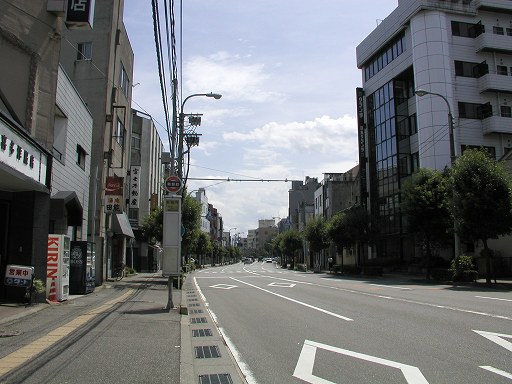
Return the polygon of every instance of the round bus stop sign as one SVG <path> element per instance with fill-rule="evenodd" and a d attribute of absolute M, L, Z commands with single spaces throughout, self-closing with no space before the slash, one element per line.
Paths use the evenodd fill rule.
<path fill-rule="evenodd" d="M 176 192 L 180 190 L 182 186 L 181 179 L 177 176 L 170 176 L 166 179 L 165 184 L 165 188 L 168 192 L 172 192 L 172 193 Z"/>

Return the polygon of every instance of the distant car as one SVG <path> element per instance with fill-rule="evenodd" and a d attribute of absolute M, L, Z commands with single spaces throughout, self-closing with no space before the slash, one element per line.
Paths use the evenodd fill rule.
<path fill-rule="evenodd" d="M 248 258 L 244 259 L 244 264 L 252 264 L 252 259 Z"/>
<path fill-rule="evenodd" d="M 265 262 L 268 263 L 272 263 L 273 262 L 272 258 L 266 258 Z"/>

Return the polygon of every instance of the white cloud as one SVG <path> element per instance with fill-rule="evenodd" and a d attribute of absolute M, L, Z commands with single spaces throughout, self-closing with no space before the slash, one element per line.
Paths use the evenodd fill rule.
<path fill-rule="evenodd" d="M 227 52 L 218 52 L 207 57 L 201 56 L 194 56 L 184 64 L 185 84 L 185 88 L 192 92 L 203 92 L 203 90 L 213 90 L 222 94 L 230 100 L 257 102 L 259 103 L 271 100 L 277 96 L 277 92 L 270 90 L 268 82 L 270 75 L 265 72 L 265 65 L 260 63 L 246 62 L 247 58 L 242 58 L 236 54 L 231 54 Z"/>

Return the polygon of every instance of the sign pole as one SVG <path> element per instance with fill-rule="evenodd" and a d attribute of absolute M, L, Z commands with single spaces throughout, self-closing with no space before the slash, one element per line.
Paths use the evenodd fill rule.
<path fill-rule="evenodd" d="M 169 194 L 164 198 L 163 221 L 163 246 L 164 250 L 162 264 L 162 272 L 163 276 L 168 276 L 168 301 L 165 309 L 169 310 L 173 308 L 172 292 L 173 280 L 174 276 L 180 277 L 181 269 L 181 215 L 182 211 L 181 206 L 182 201 L 181 196 L 174 194 L 181 189 L 181 181 L 179 177 L 175 176 L 171 176 L 166 179 L 165 188 Z"/>

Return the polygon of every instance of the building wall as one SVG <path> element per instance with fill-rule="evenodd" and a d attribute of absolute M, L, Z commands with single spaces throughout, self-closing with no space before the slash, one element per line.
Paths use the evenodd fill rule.
<path fill-rule="evenodd" d="M 88 224 L 87 219 L 89 195 L 90 169 L 90 159 L 92 135 L 92 126 L 93 122 L 91 114 L 87 107 L 63 69 L 59 66 L 56 102 L 57 106 L 66 117 L 60 119 L 65 120 L 65 130 L 61 133 L 65 134 L 65 150 L 62 155 L 62 159 L 58 160 L 54 157 L 52 177 L 52 196 L 61 191 L 72 191 L 76 192 L 82 206 L 84 215 L 81 234 L 83 235 L 78 240 L 86 240 L 87 228 Z M 83 169 L 77 163 L 77 145 L 81 146 L 87 154 L 85 157 L 85 164 Z"/>
<path fill-rule="evenodd" d="M 126 249 L 116 249 L 111 252 L 118 260 L 110 264 L 108 247 L 112 247 L 107 240 L 106 233 L 114 228 L 111 218 L 105 214 L 104 199 L 104 186 L 107 176 L 124 177 L 126 200 L 129 189 L 127 173 L 129 165 L 131 118 L 130 108 L 133 79 L 133 70 L 134 54 L 123 21 L 124 0 L 95 1 L 94 28 L 90 30 L 65 30 L 63 36 L 61 50 L 61 63 L 91 111 L 93 118 L 93 130 L 91 160 L 91 186 L 89 194 L 89 230 L 95 228 L 95 233 L 88 233 L 88 239 L 96 243 L 97 283 L 101 283 L 110 274 L 112 266 L 126 260 Z M 80 60 L 77 55 L 79 43 L 88 43 L 92 43 L 92 60 Z M 123 138 L 115 137 L 118 121 L 124 125 Z M 127 76 L 127 82 L 124 86 L 125 92 L 121 83 L 121 75 L 123 67 Z M 127 241 L 116 241 L 121 245 Z"/>

